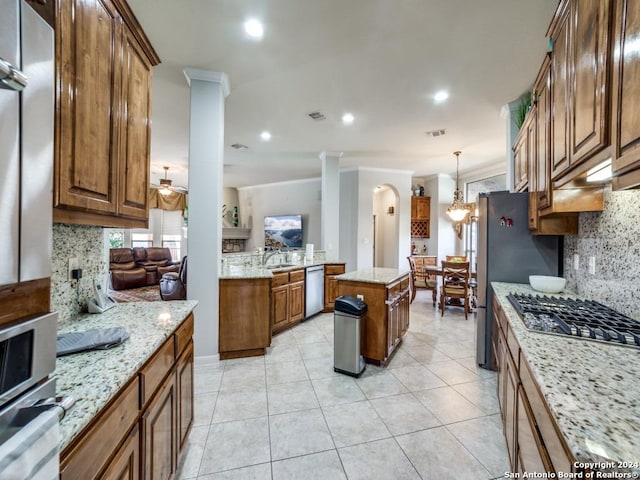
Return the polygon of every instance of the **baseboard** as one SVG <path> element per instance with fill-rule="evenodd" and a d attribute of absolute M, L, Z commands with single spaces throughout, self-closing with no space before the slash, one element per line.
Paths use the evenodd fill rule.
<path fill-rule="evenodd" d="M 208 365 L 212 365 L 216 364 L 220 362 L 220 358 L 219 354 L 214 354 L 216 355 L 211 355 L 195 356 L 194 359 L 194 364 L 197 365 L 203 366 Z"/>

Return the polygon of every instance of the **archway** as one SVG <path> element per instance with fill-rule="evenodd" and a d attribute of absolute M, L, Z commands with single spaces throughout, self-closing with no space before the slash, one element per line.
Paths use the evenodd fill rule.
<path fill-rule="evenodd" d="M 388 184 L 384 184 L 376 187 L 373 194 L 373 267 L 379 267 L 398 268 L 399 225 L 397 212 L 398 212 L 399 195 L 395 187 Z"/>

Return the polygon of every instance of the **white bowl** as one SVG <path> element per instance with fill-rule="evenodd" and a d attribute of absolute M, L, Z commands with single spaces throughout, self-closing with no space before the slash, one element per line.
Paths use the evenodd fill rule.
<path fill-rule="evenodd" d="M 566 283 L 566 279 L 562 277 L 549 276 L 535 275 L 529 275 L 529 282 L 532 288 L 538 291 L 546 293 L 558 293 L 562 291 L 565 287 Z"/>

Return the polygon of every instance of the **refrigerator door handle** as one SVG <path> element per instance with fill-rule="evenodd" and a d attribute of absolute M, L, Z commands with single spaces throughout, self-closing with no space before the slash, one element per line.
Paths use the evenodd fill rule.
<path fill-rule="evenodd" d="M 27 84 L 27 77 L 18 69 L 0 57 L 0 88 L 18 91 L 23 90 Z"/>

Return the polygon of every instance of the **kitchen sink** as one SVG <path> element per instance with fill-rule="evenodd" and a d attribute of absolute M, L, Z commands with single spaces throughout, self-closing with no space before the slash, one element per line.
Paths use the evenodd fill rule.
<path fill-rule="evenodd" d="M 293 264 L 278 264 L 276 265 L 267 265 L 263 268 L 272 269 L 276 269 L 290 267 L 297 266 Z"/>

